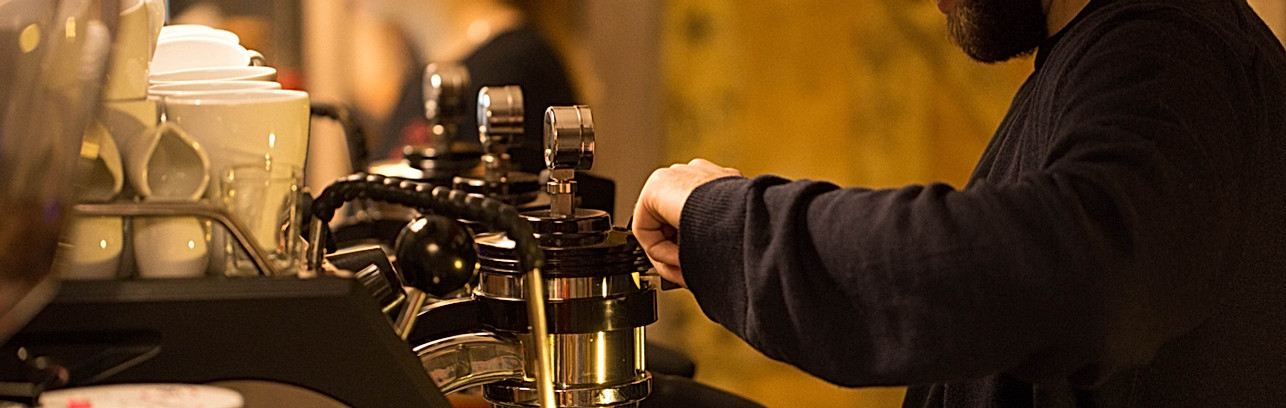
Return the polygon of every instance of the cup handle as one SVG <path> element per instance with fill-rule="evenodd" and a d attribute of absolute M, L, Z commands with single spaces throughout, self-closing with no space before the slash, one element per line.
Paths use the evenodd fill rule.
<path fill-rule="evenodd" d="M 148 150 L 145 169 L 141 176 L 145 178 L 138 182 L 145 186 L 138 192 L 146 198 L 170 200 L 191 201 L 200 199 L 206 192 L 210 179 L 210 164 L 207 152 L 174 122 L 163 121 L 155 129 L 151 138 L 151 145 Z M 151 184 L 152 178 L 150 174 L 157 171 L 167 171 L 174 172 L 169 179 L 184 182 L 187 188 L 177 190 L 154 188 Z M 194 166 L 194 168 L 181 169 L 174 166 Z M 161 156 L 169 163 L 157 163 Z"/>
<path fill-rule="evenodd" d="M 80 199 L 87 201 L 110 201 L 122 191 L 125 178 L 121 156 L 111 135 L 101 123 L 94 121 L 84 134 L 84 139 L 81 146 L 81 157 L 92 160 L 92 165 L 86 182 L 80 194 Z"/>
<path fill-rule="evenodd" d="M 266 59 L 263 54 L 256 50 L 248 49 L 246 51 L 250 58 L 249 66 L 268 66 Z"/>

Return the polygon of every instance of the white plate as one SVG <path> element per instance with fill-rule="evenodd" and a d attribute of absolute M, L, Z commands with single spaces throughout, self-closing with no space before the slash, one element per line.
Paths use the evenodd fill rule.
<path fill-rule="evenodd" d="M 220 67 L 192 69 L 153 74 L 149 78 L 150 85 L 155 85 L 185 82 L 238 81 L 275 81 L 277 77 L 277 70 L 271 67 L 261 66 L 246 66 L 242 67 Z"/>
<path fill-rule="evenodd" d="M 238 392 L 219 387 L 187 384 L 120 384 L 62 389 L 42 393 L 40 400 L 41 408 L 228 408 L 243 408 L 243 398 Z"/>

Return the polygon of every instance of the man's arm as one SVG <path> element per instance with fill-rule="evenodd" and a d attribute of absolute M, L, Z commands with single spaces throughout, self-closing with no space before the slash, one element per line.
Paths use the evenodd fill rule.
<path fill-rule="evenodd" d="M 1029 379 L 1057 378 L 1090 384 L 1119 367 L 1146 362 L 1161 344 L 1194 326 L 1212 310 L 1214 277 L 1225 265 L 1231 226 L 1220 222 L 1226 212 L 1228 151 L 1238 136 L 1239 85 L 1215 49 L 1190 49 L 1210 44 L 1197 30 L 1139 22 L 1102 36 L 1103 45 L 1065 76 L 1065 106 L 1044 161 L 1012 184 L 978 184 L 963 192 L 941 184 L 881 190 L 841 188 L 826 183 L 765 177 L 705 180 L 687 198 L 677 222 L 683 276 L 705 312 L 769 356 L 791 363 L 827 380 L 846 385 L 875 385 L 971 378 L 1002 372 Z"/>

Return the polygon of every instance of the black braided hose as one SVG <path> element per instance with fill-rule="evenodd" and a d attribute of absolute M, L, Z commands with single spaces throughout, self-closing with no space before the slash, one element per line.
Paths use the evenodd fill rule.
<path fill-rule="evenodd" d="M 481 195 L 471 195 L 461 191 L 404 179 L 359 173 L 339 180 L 329 186 L 315 199 L 311 208 L 314 219 L 310 233 L 313 239 L 309 255 L 309 268 L 315 271 L 320 269 L 325 247 L 324 238 L 329 234 L 327 225 L 336 212 L 345 202 L 361 198 L 401 205 L 453 218 L 482 223 L 493 230 L 502 231 L 514 242 L 520 268 L 526 278 L 528 322 L 546 322 L 544 287 L 541 274 L 544 264 L 544 255 L 530 223 L 521 217 L 516 207 Z M 535 376 L 541 407 L 557 407 L 553 381 L 552 349 L 548 327 L 544 324 L 530 323 L 530 327 L 535 349 Z M 402 330 L 404 338 L 414 324 L 414 319 L 409 319 Z M 418 310 L 422 302 L 421 298 L 411 310 Z"/>
<path fill-rule="evenodd" d="M 369 160 L 369 150 L 366 146 L 365 130 L 361 123 L 348 107 L 342 104 L 334 104 L 314 101 L 310 105 L 310 115 L 316 117 L 324 117 L 335 121 L 343 128 L 351 169 L 357 171 L 367 169 Z"/>
<path fill-rule="evenodd" d="M 367 199 L 409 207 L 424 213 L 434 213 L 453 218 L 482 223 L 491 229 L 505 232 L 514 243 L 523 272 L 544 267 L 544 255 L 530 223 L 521 217 L 517 208 L 498 200 L 480 195 L 415 181 L 378 175 L 358 173 L 338 180 L 323 190 L 313 202 L 311 209 L 313 217 L 318 221 L 313 223 L 314 227 L 320 226 L 321 231 L 312 231 L 314 241 L 329 235 L 327 225 L 339 208 L 346 202 L 358 199 Z M 312 242 L 309 257 L 310 269 L 319 265 L 325 246 L 323 242 Z"/>

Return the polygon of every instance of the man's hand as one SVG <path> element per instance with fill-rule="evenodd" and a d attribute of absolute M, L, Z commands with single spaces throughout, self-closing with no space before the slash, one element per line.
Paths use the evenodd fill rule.
<path fill-rule="evenodd" d="M 713 180 L 729 176 L 742 176 L 741 172 L 735 169 L 722 167 L 703 159 L 695 159 L 687 164 L 677 164 L 654 171 L 643 187 L 633 213 L 632 228 L 633 233 L 659 273 L 665 279 L 686 287 L 679 261 L 679 249 L 677 244 L 678 228 L 683 207 L 689 196 L 698 186 Z"/>

